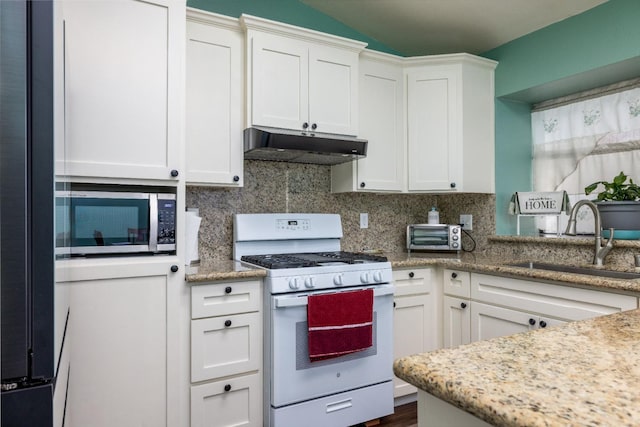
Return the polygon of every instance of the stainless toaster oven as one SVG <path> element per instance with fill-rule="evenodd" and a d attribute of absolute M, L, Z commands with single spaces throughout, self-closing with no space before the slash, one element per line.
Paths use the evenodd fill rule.
<path fill-rule="evenodd" d="M 458 251 L 462 249 L 461 236 L 461 226 L 456 224 L 412 224 L 407 227 L 407 247 L 408 251 L 415 250 L 438 251 Z"/>

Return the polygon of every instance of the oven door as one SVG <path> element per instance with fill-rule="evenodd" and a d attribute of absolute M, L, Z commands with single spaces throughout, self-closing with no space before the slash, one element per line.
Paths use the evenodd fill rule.
<path fill-rule="evenodd" d="M 271 406 L 278 407 L 392 380 L 393 376 L 392 368 L 393 358 L 393 284 L 383 284 L 373 286 L 343 289 L 347 291 L 370 288 L 374 289 L 373 324 L 373 346 L 365 350 L 331 359 L 310 362 L 308 350 L 307 327 L 307 297 L 310 293 L 277 295 L 271 297 L 270 322 L 270 383 Z M 326 292 L 336 292 L 334 289 Z"/>

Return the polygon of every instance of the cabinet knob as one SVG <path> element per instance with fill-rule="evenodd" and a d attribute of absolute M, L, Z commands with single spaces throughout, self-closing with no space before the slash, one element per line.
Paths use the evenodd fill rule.
<path fill-rule="evenodd" d="M 456 184 L 457 183 L 453 182 L 451 184 L 450 182 L 450 187 L 452 188 L 456 188 Z"/>
<path fill-rule="evenodd" d="M 532 318 L 529 319 L 529 324 L 532 326 L 536 324 L 536 320 Z"/>
<path fill-rule="evenodd" d="M 393 305 L 394 309 L 396 307 L 396 303 L 394 300 Z"/>
<path fill-rule="evenodd" d="M 545 328 L 547 325 L 546 321 L 541 320 L 539 323 L 539 325 L 541 328 Z"/>
<path fill-rule="evenodd" d="M 231 386 L 230 384 L 226 384 L 224 387 L 224 391 L 227 392 L 229 392 L 231 390 Z"/>
<path fill-rule="evenodd" d="M 415 276 L 414 272 L 409 272 L 408 276 L 411 278 L 413 278 Z"/>
<path fill-rule="evenodd" d="M 240 177 L 236 175 L 234 177 L 233 175 L 233 180 L 234 182 L 238 182 L 240 179 Z"/>
<path fill-rule="evenodd" d="M 172 177 L 177 177 L 179 174 L 178 170 L 174 169 L 170 171 L 170 173 Z"/>
<path fill-rule="evenodd" d="M 365 188 L 366 185 L 365 182 L 361 182 L 360 185 L 361 188 Z"/>
<path fill-rule="evenodd" d="M 170 270 L 175 273 L 175 271 L 176 273 L 179 269 L 178 265 L 175 265 L 175 264 L 170 267 Z"/>
<path fill-rule="evenodd" d="M 458 277 L 456 276 L 458 276 L 456 272 L 453 272 L 451 275 L 451 277 L 454 279 Z"/>
<path fill-rule="evenodd" d="M 304 129 L 307 129 L 309 126 L 310 125 L 306 122 L 305 121 L 302 125 L 303 130 Z"/>
<path fill-rule="evenodd" d="M 311 129 L 314 130 L 318 128 L 316 127 L 318 127 L 316 123 L 314 123 L 311 125 Z"/>
<path fill-rule="evenodd" d="M 224 323 L 225 327 L 230 327 L 232 324 L 231 320 L 226 320 Z"/>
<path fill-rule="evenodd" d="M 225 293 L 230 294 L 232 291 L 232 287 L 228 286 L 225 289 Z"/>
<path fill-rule="evenodd" d="M 460 304 L 460 306 L 463 310 L 464 309 L 467 307 L 467 304 L 463 302 Z"/>

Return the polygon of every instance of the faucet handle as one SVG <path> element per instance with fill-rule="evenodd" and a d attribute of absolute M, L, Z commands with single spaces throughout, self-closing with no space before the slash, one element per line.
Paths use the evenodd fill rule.
<path fill-rule="evenodd" d="M 609 237 L 607 241 L 607 246 L 609 246 L 613 244 L 614 234 L 614 228 L 609 228 Z"/>

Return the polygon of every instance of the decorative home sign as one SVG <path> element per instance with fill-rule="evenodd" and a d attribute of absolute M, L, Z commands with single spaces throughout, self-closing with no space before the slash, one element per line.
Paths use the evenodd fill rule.
<path fill-rule="evenodd" d="M 516 213 L 523 214 L 536 215 L 559 214 L 567 209 L 565 200 L 566 196 L 566 191 L 561 191 L 557 192 L 516 192 Z"/>
<path fill-rule="evenodd" d="M 556 192 L 516 192 L 512 197 L 508 212 L 517 216 L 516 227 L 517 235 L 520 235 L 520 218 L 524 216 L 556 216 L 557 236 L 560 237 L 560 214 L 567 213 L 570 208 L 568 197 L 566 191 L 560 191 Z"/>

